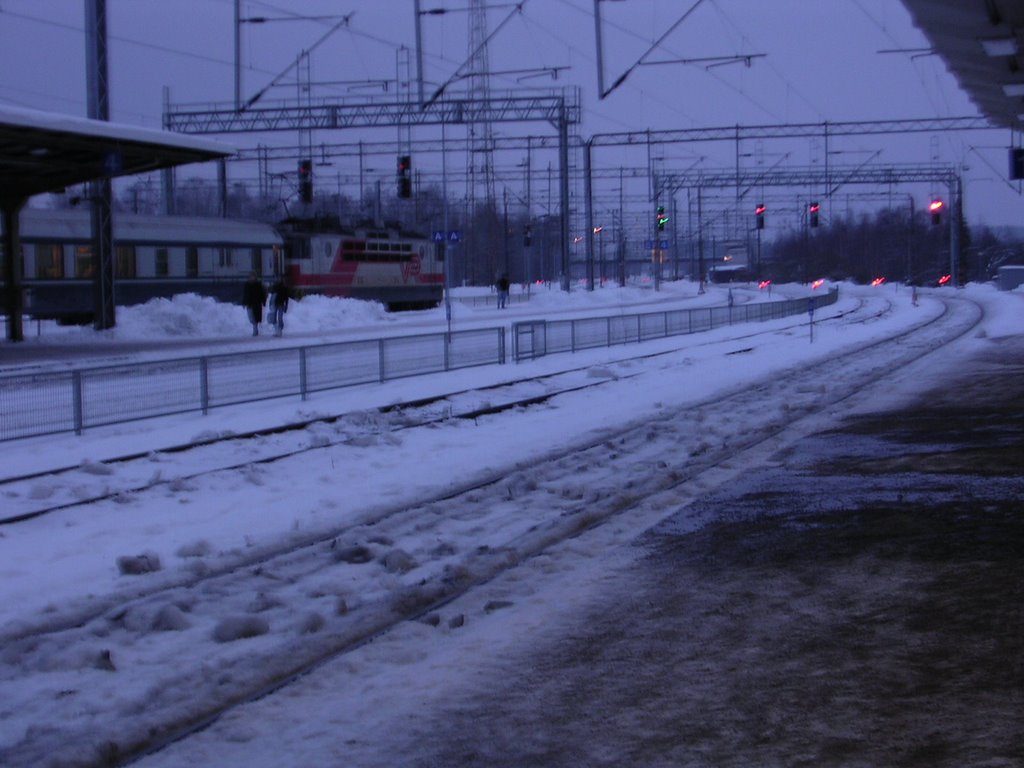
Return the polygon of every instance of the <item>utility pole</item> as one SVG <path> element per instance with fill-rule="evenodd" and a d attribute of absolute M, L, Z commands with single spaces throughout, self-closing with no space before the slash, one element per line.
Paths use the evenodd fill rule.
<path fill-rule="evenodd" d="M 95 326 L 97 330 L 109 329 L 115 325 L 114 268 L 112 226 L 112 185 L 109 177 L 118 170 L 122 161 L 117 153 L 111 153 L 106 159 L 107 177 L 91 182 L 91 204 Z M 109 122 L 109 86 L 108 77 L 106 0 L 85 0 L 86 66 L 88 97 L 88 118 Z"/>
<path fill-rule="evenodd" d="M 703 230 L 702 207 L 702 187 L 698 185 L 697 192 L 698 241 L 698 266 L 699 294 L 705 294 L 704 277 L 704 243 Z"/>

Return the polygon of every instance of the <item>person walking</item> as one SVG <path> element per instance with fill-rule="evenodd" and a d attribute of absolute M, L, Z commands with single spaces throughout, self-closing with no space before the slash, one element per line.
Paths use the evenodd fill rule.
<path fill-rule="evenodd" d="M 249 277 L 244 286 L 242 297 L 242 304 L 246 308 L 249 321 L 252 326 L 252 335 L 257 337 L 259 325 L 263 317 L 263 307 L 267 297 L 266 289 L 257 277 L 256 272 L 250 272 Z"/>
<path fill-rule="evenodd" d="M 274 326 L 274 335 L 279 337 L 283 334 L 284 320 L 284 315 L 287 310 L 290 296 L 290 290 L 287 282 L 284 276 L 280 276 L 272 287 L 270 293 L 270 315 L 269 320 L 270 324 Z"/>
<path fill-rule="evenodd" d="M 505 308 L 508 300 L 510 283 L 508 276 L 503 273 L 498 279 L 496 284 L 497 292 L 497 304 L 498 308 Z"/>

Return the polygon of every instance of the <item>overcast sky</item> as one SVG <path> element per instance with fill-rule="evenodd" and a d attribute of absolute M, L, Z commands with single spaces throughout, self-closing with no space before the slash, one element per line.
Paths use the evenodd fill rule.
<path fill-rule="evenodd" d="M 604 101 L 598 99 L 593 0 L 527 0 L 519 12 L 507 2 L 494 2 L 487 16 L 491 31 L 511 15 L 489 46 L 489 65 L 493 72 L 558 67 L 559 76 L 496 75 L 490 87 L 499 89 L 580 85 L 585 116 L 580 135 L 646 129 L 974 115 L 976 111 L 938 57 L 878 51 L 921 49 L 928 44 L 897 0 L 704 0 L 648 60 L 750 56 L 749 61 L 709 67 L 701 63 L 640 66 Z M 109 0 L 111 116 L 116 121 L 158 127 L 161 123 L 163 87 L 168 86 L 173 103 L 230 102 L 233 97 L 233 0 Z M 248 97 L 265 86 L 338 23 L 338 14 L 353 14 L 350 20 L 311 53 L 312 80 L 338 82 L 330 92 L 340 95 L 382 94 L 372 83 L 396 78 L 398 47 L 415 48 L 413 0 L 243 0 L 243 16 L 280 19 L 297 14 L 318 18 L 243 25 L 243 94 Z M 84 0 L 0 0 L 0 99 L 16 105 L 81 115 L 86 113 L 83 24 Z M 988 223 L 1016 223 L 1022 200 L 1006 181 L 1008 130 L 942 136 L 925 134 L 903 139 L 860 138 L 835 148 L 849 155 L 831 162 L 946 162 L 966 165 L 968 217 Z M 628 69 L 693 3 L 689 0 L 603 0 L 606 85 Z M 447 80 L 467 56 L 469 16 L 465 11 L 423 17 L 426 80 L 436 84 Z M 805 141 L 787 162 L 804 165 L 820 161 L 821 147 Z M 664 153 L 684 164 L 714 149 L 675 146 Z M 765 165 L 784 150 L 760 146 L 743 148 Z M 469 0 L 422 0 L 422 8 L 466 8 Z M 265 98 L 295 97 L 294 76 Z M 363 136 L 317 136 L 316 141 L 354 141 Z M 388 128 L 369 140 L 392 141 L 395 131 Z M 530 132 L 551 135 L 547 125 Z"/>

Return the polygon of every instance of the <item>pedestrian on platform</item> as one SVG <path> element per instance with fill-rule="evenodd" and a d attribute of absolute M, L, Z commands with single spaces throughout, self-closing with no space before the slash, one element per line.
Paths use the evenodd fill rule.
<path fill-rule="evenodd" d="M 508 302 L 510 282 L 508 277 L 506 274 L 502 274 L 498 279 L 496 283 L 498 308 L 505 308 Z"/>
<path fill-rule="evenodd" d="M 283 334 L 284 320 L 284 315 L 288 308 L 290 293 L 290 289 L 285 277 L 281 276 L 272 287 L 270 293 L 270 311 L 269 322 L 274 328 L 274 335 L 279 337 Z"/>
<path fill-rule="evenodd" d="M 259 324 L 263 317 L 263 307 L 267 297 L 266 289 L 259 280 L 255 272 L 250 272 L 249 277 L 243 288 L 242 303 L 247 311 L 249 321 L 252 326 L 252 335 L 257 337 Z"/>

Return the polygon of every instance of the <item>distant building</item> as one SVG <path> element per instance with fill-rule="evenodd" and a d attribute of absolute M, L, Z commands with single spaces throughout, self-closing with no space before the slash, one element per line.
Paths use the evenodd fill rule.
<path fill-rule="evenodd" d="M 709 270 L 709 280 L 714 283 L 745 282 L 751 280 L 750 264 L 746 242 L 741 241 L 723 241 L 713 245 L 713 261 Z"/>
<path fill-rule="evenodd" d="M 997 285 L 999 290 L 1008 291 L 1013 290 L 1024 284 L 1024 265 L 1005 265 L 998 268 L 997 279 Z"/>
<path fill-rule="evenodd" d="M 715 267 L 748 267 L 750 263 L 747 245 L 744 241 L 724 241 L 714 245 L 714 263 Z"/>

